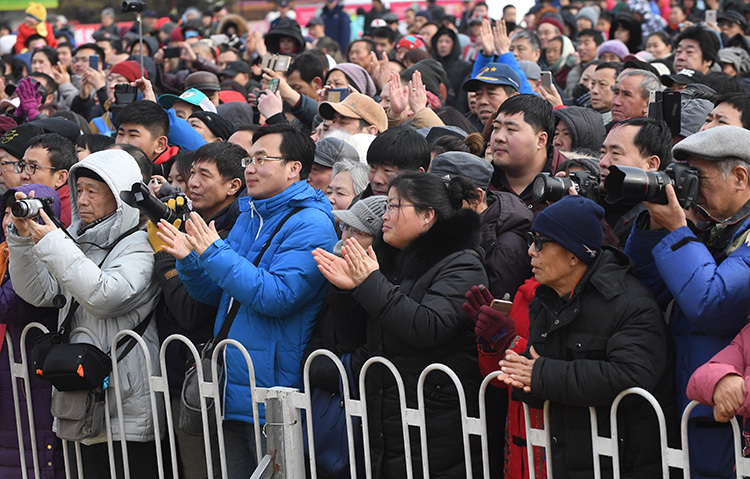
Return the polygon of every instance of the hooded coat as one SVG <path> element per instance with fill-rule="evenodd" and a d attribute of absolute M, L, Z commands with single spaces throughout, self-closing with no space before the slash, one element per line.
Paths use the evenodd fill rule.
<path fill-rule="evenodd" d="M 227 336 L 245 345 L 253 362 L 257 385 L 261 387 L 284 386 L 302 389 L 301 359 L 325 295 L 326 282 L 311 254 L 316 247 L 331 250 L 336 240 L 331 205 L 324 193 L 311 187 L 304 181 L 298 181 L 276 195 L 266 199 L 256 200 L 251 197 L 238 198 L 240 213 L 226 240 L 217 240 L 199 256 L 195 251 L 177 262 L 177 270 L 183 283 L 193 298 L 205 304 L 219 306 L 213 336 L 219 332 L 234 299 L 242 304 Z M 228 348 L 225 355 L 226 383 L 224 390 L 226 419 L 253 423 L 251 392 L 245 358 L 236 348 Z M 277 234 L 271 238 L 276 226 L 297 206 L 304 208 L 290 217 Z M 252 264 L 270 238 L 270 244 L 257 267 Z M 259 405 L 261 423 L 265 423 L 265 408 Z"/>
<path fill-rule="evenodd" d="M 472 69 L 472 64 L 461 59 L 461 46 L 457 35 L 452 29 L 445 27 L 441 27 L 431 40 L 433 55 L 442 65 L 446 73 L 447 80 L 446 84 L 447 90 L 446 104 L 456 108 L 460 111 L 466 111 L 468 107 L 466 92 L 462 91 L 462 86 L 465 80 L 471 77 Z M 438 39 L 442 36 L 448 36 L 452 42 L 452 51 L 446 56 L 439 56 L 437 52 L 437 45 Z"/>
<path fill-rule="evenodd" d="M 598 153 L 602 146 L 606 133 L 603 122 L 601 120 L 601 114 L 589 108 L 574 106 L 557 109 L 553 112 L 557 121 L 564 121 L 570 132 L 572 143 L 571 150 L 585 149 Z"/>
<path fill-rule="evenodd" d="M 554 289 L 542 284 L 536 290 L 536 294 L 529 306 L 529 335 L 527 345 L 534 348 L 540 356 L 533 365 L 530 394 L 514 388 L 513 394 L 534 408 L 541 408 L 545 399 L 550 401 L 549 427 L 552 437 L 552 451 L 547 457 L 551 459 L 555 477 L 575 479 L 593 477 L 593 469 L 589 405 L 596 408 L 600 434 L 607 435 L 610 430 L 609 416 L 611 403 L 620 392 L 630 387 L 641 387 L 652 393 L 660 403 L 669 425 L 676 426 L 671 362 L 668 349 L 666 326 L 658 303 L 636 276 L 635 268 L 623 253 L 606 246 L 598 259 L 590 265 L 568 298 L 562 299 Z M 642 399 L 630 396 L 623 399 L 618 410 L 618 431 L 621 473 L 623 478 L 661 477 L 661 459 L 657 418 L 651 406 Z M 602 459 L 603 477 L 611 477 L 610 460 Z"/>
<path fill-rule="evenodd" d="M 35 433 L 40 469 L 40 477 L 44 479 L 61 478 L 65 477 L 63 466 L 62 444 L 52 431 L 52 417 L 50 413 L 51 384 L 29 371 L 30 382 L 19 389 L 19 399 L 18 404 L 22 421 L 26 466 L 31 476 L 33 469 L 33 461 L 25 395 L 31 395 L 35 427 Z M 0 417 L 0 477 L 14 479 L 22 477 L 17 432 L 18 424 L 15 419 L 8 351 L 9 345 L 0 337 L 0 408 L 4 412 Z M 12 343 L 15 362 L 20 363 L 22 349 L 20 339 L 23 328 L 30 322 L 39 322 L 51 330 L 57 329 L 57 311 L 53 308 L 36 308 L 27 303 L 15 293 L 7 269 L 0 287 L 0 322 L 5 323 Z M 0 200 L 0 212 L 4 212 L 10 195 L 18 191 L 28 195 L 34 189 L 36 197 L 50 197 L 54 200 L 52 208 L 56 215 L 60 215 L 60 201 L 54 190 L 48 186 L 36 184 L 14 187 L 7 191 Z M 30 359 L 34 341 L 42 333 L 38 330 L 31 330 L 23 347 L 26 349 L 26 357 Z M 4 232 L 0 230 L 0 238 L 4 239 Z"/>
<path fill-rule="evenodd" d="M 480 222 L 474 211 L 462 210 L 451 217 L 438 222 L 401 251 L 377 239 L 375 246 L 380 268 L 350 293 L 341 295 L 343 300 L 349 295 L 365 312 L 365 317 L 352 315 L 339 319 L 366 325 L 366 345 L 357 350 L 352 357 L 352 366 L 357 382 L 364 362 L 371 356 L 383 356 L 393 363 L 403 379 L 408 407 L 415 408 L 417 404 L 417 381 L 423 369 L 431 363 L 441 363 L 449 367 L 461 378 L 470 414 L 477 414 L 477 400 L 480 381 L 473 324 L 461 307 L 465 300 L 464 295 L 473 285 L 487 282 L 487 276 L 475 250 L 480 240 Z M 370 444 L 374 478 L 405 477 L 405 465 L 398 390 L 392 374 L 381 366 L 374 366 L 366 373 L 367 404 Z M 466 471 L 460 437 L 461 423 L 456 389 L 452 381 L 443 373 L 432 373 L 427 377 L 424 388 L 430 472 L 432 478 L 465 477 Z M 422 461 L 418 434 L 412 432 L 410 439 L 415 477 L 422 477 Z M 481 464 L 474 464 L 474 472 L 481 470 Z"/>
<path fill-rule="evenodd" d="M 115 335 L 124 329 L 133 329 L 153 312 L 161 290 L 153 278 L 154 256 L 145 231 L 130 232 L 139 225 L 139 211 L 125 204 L 120 198 L 120 191 L 131 188 L 132 184 L 142 180 L 139 168 L 133 157 L 121 150 L 106 150 L 91 155 L 71 168 L 69 182 L 71 193 L 72 223 L 69 230 L 77 244 L 60 229 L 48 233 L 36 244 L 28 237 L 20 237 L 13 227 L 9 229 L 10 272 L 17 294 L 32 305 L 49 308 L 57 295 L 62 294 L 67 299 L 58 316 L 60 324 L 65 318 L 74 298 L 80 305 L 73 317 L 71 328 L 85 327 L 93 333 L 93 338 L 81 331 L 70 334 L 70 343 L 86 342 L 97 345 L 104 351 L 109 351 Z M 125 431 L 121 431 L 117 417 L 114 387 L 107 388 L 113 440 L 144 442 L 156 440 L 144 356 L 135 350 L 119 361 Z M 83 228 L 78 207 L 76 182 L 81 168 L 89 169 L 101 177 L 114 196 L 117 206 L 113 213 Z M 158 340 L 155 321 L 151 321 L 143 334 L 154 370 L 158 370 Z M 106 435 L 84 441 L 86 445 L 106 442 Z M 161 424 L 165 424 L 163 405 L 157 394 Z M 122 236 L 120 241 L 108 251 L 102 247 L 111 245 Z"/>
<path fill-rule="evenodd" d="M 246 20 L 242 16 L 234 14 L 231 14 L 224 17 L 221 21 L 218 26 L 217 32 L 220 34 L 226 34 L 228 29 L 233 25 L 236 29 L 236 33 L 237 37 L 243 37 L 248 34 L 249 30 Z"/>
<path fill-rule="evenodd" d="M 264 38 L 268 53 L 280 54 L 279 46 L 281 37 L 291 37 L 295 42 L 297 47 L 294 53 L 298 54 L 303 52 L 307 46 L 301 31 L 300 25 L 294 20 L 286 18 L 281 18 L 266 34 Z"/>

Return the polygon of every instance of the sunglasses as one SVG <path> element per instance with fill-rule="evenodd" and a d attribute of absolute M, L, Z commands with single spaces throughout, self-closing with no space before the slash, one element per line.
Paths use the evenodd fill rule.
<path fill-rule="evenodd" d="M 527 246 L 530 247 L 533 245 L 536 251 L 539 252 L 541 251 L 545 243 L 557 243 L 552 239 L 543 237 L 532 232 L 528 232 L 526 240 L 527 240 Z"/>

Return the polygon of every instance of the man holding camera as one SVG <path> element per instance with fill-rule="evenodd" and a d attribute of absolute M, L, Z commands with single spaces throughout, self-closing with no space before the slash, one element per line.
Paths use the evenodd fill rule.
<path fill-rule="evenodd" d="M 142 179 L 134 158 L 122 150 L 105 150 L 91 155 L 70 169 L 70 181 L 73 206 L 70 236 L 53 224 L 45 212 L 41 211 L 42 225 L 34 218 L 13 217 L 13 226 L 8 229 L 9 269 L 15 292 L 30 304 L 40 307 L 58 307 L 60 323 L 75 307 L 70 326 L 70 343 L 91 343 L 108 352 L 115 337 L 122 330 L 140 328 L 154 368 L 158 368 L 158 341 L 156 323 L 149 320 L 160 294 L 160 289 L 153 277 L 154 257 L 145 232 L 139 231 L 139 211 L 122 202 L 119 193 Z M 122 430 L 113 406 L 116 402 L 114 387 L 107 388 L 115 455 L 121 455 L 120 441 L 127 441 L 129 468 L 134 477 L 155 477 L 157 469 L 154 415 L 159 414 L 160 424 L 164 424 L 163 404 L 157 395 L 157 411 L 152 410 L 144 356 L 137 350 L 124 354 L 124 345 L 117 351 L 124 426 Z M 103 413 L 99 417 L 90 411 L 82 421 L 63 412 L 77 410 L 88 397 L 55 390 L 52 401 L 56 413 L 55 432 L 61 436 L 61 418 L 66 426 L 87 420 L 93 421 L 92 428 L 102 433 L 75 434 L 82 442 L 81 451 L 85 477 L 109 477 L 110 473 Z M 16 201 L 25 198 L 24 193 L 16 193 Z M 118 470 L 122 468 L 122 457 L 117 457 Z"/>
<path fill-rule="evenodd" d="M 662 170 L 673 160 L 670 148 L 671 142 L 671 134 L 665 123 L 648 118 L 632 118 L 613 125 L 602 146 L 600 161 L 600 190 L 602 194 L 606 193 L 605 180 L 609 176 L 611 166 L 623 166 L 640 168 L 645 171 L 653 171 Z M 635 204 L 619 201 L 611 203 L 602 198 L 601 202 L 605 209 L 605 220 L 612 228 L 623 248 L 630 233 L 634 219 L 646 208 L 642 202 Z"/>
<path fill-rule="evenodd" d="M 664 307 L 671 303 L 669 322 L 676 352 L 676 384 L 680 399 L 679 410 L 688 404 L 685 392 L 688 380 L 692 372 L 728 344 L 746 323 L 750 299 L 748 280 L 750 276 L 750 153 L 745 146 L 750 142 L 750 131 L 735 126 L 720 126 L 694 134 L 673 147 L 674 159 L 687 162 L 700 180 L 695 202 L 684 210 L 673 185 L 666 186 L 667 204 L 644 203 L 649 210 L 639 215 L 626 247 L 626 253 L 637 263 L 640 276 Z M 697 406 L 688 425 L 692 478 L 727 478 L 735 476 L 731 426 L 714 422 L 712 408 Z"/>

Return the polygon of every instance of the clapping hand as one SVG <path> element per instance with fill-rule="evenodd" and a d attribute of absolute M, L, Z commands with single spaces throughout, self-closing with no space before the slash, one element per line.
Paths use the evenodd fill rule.
<path fill-rule="evenodd" d="M 511 350 L 506 350 L 505 358 L 499 362 L 502 373 L 497 379 L 513 387 L 521 389 L 527 393 L 531 393 L 531 385 L 533 369 L 536 359 L 540 357 L 532 345 L 529 352 L 531 359 L 522 356 Z"/>
<path fill-rule="evenodd" d="M 373 272 L 380 268 L 376 256 L 371 246 L 367 251 L 354 239 L 350 237 L 342 248 L 343 259 L 329 252 L 319 248 L 312 253 L 320 271 L 333 285 L 342 290 L 352 290 L 358 286 Z"/>

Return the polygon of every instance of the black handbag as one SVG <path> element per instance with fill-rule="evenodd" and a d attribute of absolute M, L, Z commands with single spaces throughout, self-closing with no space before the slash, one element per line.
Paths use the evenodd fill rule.
<path fill-rule="evenodd" d="M 201 397 L 196 364 L 192 355 L 188 360 L 180 398 L 180 407 L 178 425 L 180 431 L 193 436 L 203 436 L 203 427 L 201 415 Z M 214 346 L 227 338 L 232 324 L 241 306 L 239 302 L 233 299 L 231 308 L 224 320 L 221 328 L 216 337 L 198 347 L 200 354 L 199 363 L 203 370 L 204 382 L 212 381 L 211 366 L 211 359 L 213 354 Z M 290 217 L 304 208 L 296 206 L 289 214 L 282 219 L 265 243 L 253 263 L 257 267 L 273 239 Z M 210 433 L 214 433 L 216 426 L 215 422 L 212 418 L 215 406 L 213 398 L 206 398 L 206 407 L 208 414 Z M 224 368 L 220 361 L 218 369 L 220 376 L 213 381 L 218 384 L 223 381 Z"/>

